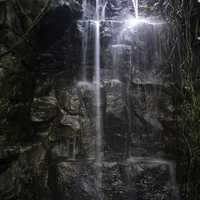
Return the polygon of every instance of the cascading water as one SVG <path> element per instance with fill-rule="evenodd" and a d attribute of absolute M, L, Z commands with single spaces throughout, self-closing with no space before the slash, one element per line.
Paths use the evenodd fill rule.
<path fill-rule="evenodd" d="M 85 22 L 84 27 L 86 31 L 83 31 L 82 36 L 82 67 L 83 65 L 82 74 L 82 81 L 86 81 L 86 68 L 87 62 L 86 64 L 87 58 L 87 51 L 88 47 L 87 49 L 88 41 L 88 23 L 86 23 Z M 83 21 L 86 21 L 87 17 L 87 0 L 84 0 L 82 4 L 83 15 L 82 17 Z"/>
<path fill-rule="evenodd" d="M 100 47 L 101 49 L 100 42 L 100 26 L 101 20 L 100 5 L 101 5 L 99 0 L 96 0 L 96 10 L 95 29 L 95 82 L 96 88 L 95 86 L 96 94 L 96 155 L 97 175 L 97 189 L 99 193 L 99 199 L 102 199 L 101 191 L 102 185 L 102 162 L 103 158 L 102 143 L 102 137 L 103 133 L 102 122 L 101 102 L 101 85 L 100 66 Z"/>
<path fill-rule="evenodd" d="M 138 18 L 138 0 L 132 0 L 133 5 L 136 19 Z"/>
<path fill-rule="evenodd" d="M 83 6 L 83 12 L 82 23 L 84 27 L 82 45 L 82 52 L 83 50 L 82 57 L 83 70 L 82 73 L 81 82 L 79 82 L 79 85 L 87 85 L 85 86 L 91 85 L 95 94 L 95 102 L 94 102 L 96 115 L 95 120 L 96 139 L 95 146 L 95 156 L 96 180 L 96 187 L 98 195 L 98 199 L 103 199 L 101 190 L 102 184 L 102 167 L 103 155 L 102 144 L 103 126 L 102 122 L 101 99 L 101 87 L 100 64 L 100 52 L 101 48 L 100 41 L 100 30 L 101 22 L 103 19 L 104 21 L 106 4 L 105 4 L 100 0 L 96 0 L 95 9 L 95 13 L 91 14 L 88 13 L 88 8 L 88 4 L 87 0 L 84 0 L 83 3 L 82 8 Z M 87 78 L 87 53 L 88 49 L 89 35 L 88 31 L 92 26 L 94 29 L 94 65 L 94 70 L 93 80 L 91 83 Z"/>
<path fill-rule="evenodd" d="M 138 35 L 137 34 L 137 25 L 146 26 L 153 26 L 162 24 L 145 19 L 139 16 L 139 4 L 138 0 L 130 0 L 134 9 L 134 17 L 130 18 L 130 13 L 127 18 L 121 17 L 123 18 L 106 19 L 105 15 L 106 13 L 106 9 L 110 1 L 106 2 L 102 0 L 96 0 L 94 9 L 90 9 L 93 5 L 94 1 L 91 5 L 89 0 L 83 0 L 83 16 L 82 23 L 84 28 L 82 45 L 83 51 L 82 62 L 84 70 L 82 74 L 80 85 L 84 84 L 94 92 L 95 122 L 95 164 L 94 162 L 96 177 L 96 190 L 98 195 L 94 198 L 100 200 L 107 199 L 104 195 L 104 173 L 103 169 L 106 165 L 111 166 L 117 165 L 116 163 L 108 160 L 106 160 L 106 153 L 104 153 L 103 143 L 104 127 L 103 121 L 102 100 L 103 95 L 101 92 L 101 87 L 105 88 L 107 87 L 114 90 L 119 89 L 116 94 L 121 92 L 120 96 L 121 100 L 126 102 L 126 119 L 128 122 L 126 133 L 124 133 L 126 138 L 125 147 L 123 151 L 123 155 L 121 158 L 124 165 L 128 168 L 126 171 L 128 179 L 127 187 L 129 188 L 133 187 L 131 182 L 134 181 L 130 178 L 133 172 L 130 169 L 136 165 L 141 164 L 149 167 L 156 166 L 168 166 L 171 180 L 171 181 L 175 189 L 174 169 L 171 163 L 162 159 L 155 159 L 147 156 L 141 157 L 138 156 L 133 153 L 129 153 L 130 149 L 130 136 L 133 131 L 133 116 L 131 108 L 132 104 L 131 99 L 130 88 L 132 87 L 130 83 L 132 78 L 133 71 L 135 67 L 132 62 L 132 56 L 141 56 L 139 55 L 134 55 L 135 47 L 127 40 L 136 41 L 137 44 Z M 107 74 L 102 77 L 101 59 L 105 46 L 101 46 L 101 29 L 103 25 L 105 25 L 110 28 L 117 27 L 115 31 L 119 31 L 118 35 L 112 30 L 112 34 L 110 42 L 107 46 L 109 46 L 109 51 L 111 51 L 112 62 L 111 77 Z M 92 49 L 94 54 L 93 61 L 94 59 L 93 66 L 92 81 L 87 79 L 88 73 L 87 75 L 88 53 L 89 49 Z M 132 31 L 134 36 L 130 39 L 128 35 L 124 34 L 128 31 Z M 93 29 L 93 38 L 90 38 L 89 30 Z M 139 58 L 135 58 L 135 64 L 137 60 L 139 65 Z M 108 99 L 113 96 L 107 94 Z M 128 70 L 122 68 L 124 65 Z M 123 99 L 123 95 L 127 96 Z M 145 41 L 142 41 L 142 46 Z M 115 101 L 113 104 L 115 108 Z M 126 70 L 125 74 L 123 70 Z M 132 196 L 128 197 L 132 199 Z"/>

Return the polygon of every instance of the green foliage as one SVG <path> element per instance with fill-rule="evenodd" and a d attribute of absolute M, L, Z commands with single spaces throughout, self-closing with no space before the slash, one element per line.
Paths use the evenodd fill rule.
<path fill-rule="evenodd" d="M 194 1 L 182 1 L 182 15 L 179 23 L 181 27 L 180 33 L 182 33 L 182 42 L 180 46 L 182 49 L 182 62 L 180 65 L 182 73 L 182 83 L 179 92 L 180 95 L 177 107 L 177 116 L 178 128 L 177 145 L 178 153 L 177 151 L 178 176 L 180 185 L 181 193 L 184 199 L 189 200 L 199 200 L 200 196 L 198 191 L 200 191 L 200 175 L 199 171 L 200 165 L 200 93 L 199 88 L 195 85 L 198 85 L 200 75 L 199 72 L 199 64 L 198 55 L 199 53 L 197 48 L 196 50 L 196 38 L 198 30 L 200 29 L 195 26 L 199 23 L 197 8 Z"/>

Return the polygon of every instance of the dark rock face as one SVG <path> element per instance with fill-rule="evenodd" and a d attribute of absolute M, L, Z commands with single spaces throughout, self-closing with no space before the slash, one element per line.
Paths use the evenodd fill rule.
<path fill-rule="evenodd" d="M 46 49 L 52 46 L 53 43 L 58 40 L 61 39 L 65 32 L 66 31 L 74 25 L 73 22 L 79 18 L 80 18 L 80 5 L 78 2 L 72 1 L 71 5 L 68 5 L 68 3 L 63 1 L 63 3 L 59 3 L 56 7 L 48 12 L 41 21 L 39 28 L 38 34 L 38 38 L 39 48 L 42 49 Z"/>
<path fill-rule="evenodd" d="M 0 154 L 0 199 L 5 200 L 17 199 L 22 200 L 30 200 L 34 199 L 41 200 L 93 200 L 99 199 L 99 192 L 97 188 L 97 167 L 95 161 L 96 136 L 95 129 L 95 89 L 94 84 L 77 81 L 80 76 L 81 61 L 81 39 L 76 20 L 80 17 L 80 2 L 75 1 L 53 1 L 49 10 L 40 23 L 36 35 L 35 44 L 39 50 L 33 63 L 37 66 L 33 69 L 34 79 L 34 92 L 29 109 L 29 115 L 31 127 L 31 140 L 35 142 L 25 145 L 7 146 L 5 137 L 0 138 L 0 142 L 5 146 Z M 108 24 L 102 22 L 101 38 L 102 48 L 101 62 L 102 92 L 102 104 L 104 127 L 103 143 L 104 149 L 104 160 L 101 167 L 103 175 L 101 192 L 104 200 L 178 200 L 173 163 L 163 159 L 171 156 L 169 150 L 173 142 L 173 138 L 174 124 L 173 113 L 174 109 L 171 96 L 173 82 L 172 73 L 166 56 L 169 52 L 169 36 L 172 30 L 166 25 L 155 26 L 148 24 L 143 24 L 133 29 L 125 29 L 121 22 Z M 120 1 L 110 0 L 106 9 L 107 19 L 118 19 L 133 10 L 130 1 Z M 140 8 L 144 16 L 164 15 L 160 9 L 165 1 L 141 1 Z M 94 37 L 92 36 L 89 52 L 88 72 L 91 80 L 94 74 L 93 59 Z M 121 31 L 124 31 L 123 38 L 120 37 Z M 118 43 L 119 38 L 124 43 Z M 90 7 L 94 9 L 93 2 Z M 2 19 L 0 15 L 0 24 Z"/>
<path fill-rule="evenodd" d="M 120 200 L 125 199 L 129 200 L 134 198 L 139 200 L 140 199 L 144 200 L 151 199 L 176 199 L 176 196 L 173 196 L 174 194 L 173 188 L 170 189 L 169 184 L 171 183 L 170 176 L 170 169 L 168 164 L 164 162 L 157 163 L 157 162 L 152 160 L 150 161 L 145 161 L 141 159 L 135 160 L 131 159 L 124 163 L 117 163 L 113 162 L 105 163 L 105 173 L 107 174 L 105 178 L 105 192 L 109 199 L 118 199 Z M 155 175 L 156 172 L 156 177 Z"/>

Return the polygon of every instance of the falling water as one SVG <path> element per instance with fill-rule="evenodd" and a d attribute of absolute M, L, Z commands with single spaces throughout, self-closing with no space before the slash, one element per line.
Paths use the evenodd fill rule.
<path fill-rule="evenodd" d="M 132 50 L 130 45 L 122 44 L 120 43 L 120 39 L 117 43 L 118 44 L 113 44 L 111 45 L 112 61 L 113 59 L 112 68 L 112 78 L 119 81 L 121 80 L 120 75 L 121 74 L 120 71 L 120 66 L 123 64 L 120 62 L 125 62 L 123 61 L 125 60 L 121 59 L 123 55 L 125 52 L 129 52 L 130 57 L 126 61 L 128 66 L 131 68 L 131 54 Z"/>
<path fill-rule="evenodd" d="M 105 3 L 102 7 L 101 18 L 103 20 L 105 20 L 105 15 L 107 3 L 106 1 Z"/>
<path fill-rule="evenodd" d="M 87 47 L 88 39 L 88 32 L 85 32 L 83 37 L 84 39 L 82 41 L 82 50 L 83 48 L 82 57 L 82 63 L 83 67 L 82 76 L 82 80 L 85 81 L 87 80 L 87 53 L 88 45 Z M 88 27 L 87 22 L 85 25 L 86 30 Z"/>
<path fill-rule="evenodd" d="M 100 29 L 101 23 L 105 18 L 106 3 L 104 4 L 102 0 L 96 0 L 95 13 L 91 13 L 91 3 L 87 0 L 83 0 L 82 6 L 83 12 L 82 20 L 80 20 L 81 25 L 83 28 L 82 51 L 82 61 L 83 67 L 81 80 L 78 84 L 79 87 L 83 86 L 86 87 L 90 86 L 92 84 L 92 89 L 95 93 L 95 103 L 94 101 L 96 113 L 95 119 L 96 137 L 95 151 L 96 159 L 95 165 L 97 177 L 96 178 L 96 186 L 99 200 L 104 199 L 101 191 L 102 185 L 102 164 L 103 158 L 102 143 L 103 127 L 102 122 L 101 99 L 101 87 L 100 64 L 100 57 L 101 57 L 100 53 L 101 49 L 100 40 Z M 93 27 L 94 29 L 94 74 L 92 83 L 87 79 L 87 50 L 92 46 L 88 46 L 92 38 L 89 37 L 89 30 Z"/>
<path fill-rule="evenodd" d="M 138 18 L 138 0 L 132 0 L 135 13 L 135 17 Z"/>
<path fill-rule="evenodd" d="M 95 76 L 96 94 L 96 157 L 97 167 L 101 168 L 102 160 L 102 125 L 101 120 L 102 122 L 101 105 L 101 95 L 100 86 L 101 82 L 100 77 L 100 21 L 96 21 L 95 24 L 96 29 L 95 32 Z M 99 187 L 101 183 L 101 173 L 99 170 L 97 173 L 98 176 L 97 181 Z"/>
<path fill-rule="evenodd" d="M 102 142 L 102 137 L 103 133 L 102 122 L 101 102 L 101 86 L 100 67 L 100 48 L 101 50 L 100 41 L 100 25 L 101 21 L 102 13 L 100 13 L 101 2 L 98 0 L 96 0 L 96 10 L 95 29 L 95 74 L 96 94 L 96 155 L 97 175 L 97 187 L 99 199 L 103 199 L 101 190 L 102 186 L 102 163 L 103 159 Z"/>
<path fill-rule="evenodd" d="M 98 196 L 98 200 L 104 200 L 102 185 L 102 171 L 104 154 L 103 151 L 103 123 L 101 95 L 101 58 L 101 42 L 100 33 L 101 25 L 102 21 L 110 23 L 126 24 L 128 21 L 128 27 L 132 28 L 136 26 L 139 20 L 135 21 L 134 20 L 139 18 L 138 7 L 138 0 L 132 0 L 133 5 L 134 9 L 135 17 L 133 21 L 125 20 L 118 21 L 114 20 L 105 20 L 105 15 L 107 3 L 104 3 L 104 0 L 96 0 L 96 6 L 93 11 L 93 15 L 87 17 L 88 7 L 88 0 L 83 0 L 83 19 L 84 23 L 83 40 L 82 46 L 83 50 L 83 66 L 85 70 L 87 63 L 87 51 L 90 38 L 88 38 L 88 30 L 92 24 L 94 28 L 94 75 L 92 83 L 88 84 L 87 75 L 85 71 L 83 77 L 83 82 L 79 83 L 82 85 L 87 85 L 95 91 L 95 103 L 96 117 L 95 115 L 96 141 L 95 153 L 96 159 L 95 166 L 97 176 L 96 179 L 96 185 Z M 113 81 L 117 83 L 121 83 L 120 70 L 121 63 L 120 61 L 122 53 L 125 50 L 130 52 L 130 60 L 128 64 L 132 70 L 132 61 L 131 57 L 132 51 L 132 46 L 124 44 L 122 39 L 118 39 L 111 45 L 113 60 L 113 68 L 112 77 Z M 172 177 L 172 184 L 176 185 L 174 178 L 174 174 L 172 165 L 168 162 L 160 160 L 150 159 L 143 157 L 138 160 L 146 163 L 154 163 L 163 165 L 164 164 L 170 167 L 170 173 Z M 130 99 L 127 100 L 128 108 L 128 112 L 129 129 L 127 135 L 127 139 L 130 132 L 131 134 L 131 129 L 132 125 L 131 122 L 131 118 Z M 136 157 L 131 159 L 129 156 L 128 141 L 127 142 L 126 157 L 129 162 L 134 163 L 138 158 Z M 143 20 L 142 23 L 151 23 Z M 129 85 L 127 85 L 127 90 L 129 90 Z M 121 38 L 120 33 L 117 37 Z M 133 73 L 130 70 L 129 74 Z"/>
<path fill-rule="evenodd" d="M 88 42 L 88 35 L 89 23 L 90 22 L 86 21 L 87 17 L 87 0 L 83 0 L 82 6 L 83 12 L 83 16 L 82 18 L 84 22 L 84 30 L 82 34 L 82 62 L 83 69 L 82 72 L 82 81 L 86 81 L 87 79 L 87 68 L 86 70 L 87 64 L 87 58 Z"/>

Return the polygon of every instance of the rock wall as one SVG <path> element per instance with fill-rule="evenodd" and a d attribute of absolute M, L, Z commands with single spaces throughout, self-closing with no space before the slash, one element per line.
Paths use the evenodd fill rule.
<path fill-rule="evenodd" d="M 30 81 L 29 77 L 22 84 L 20 97 L 25 95 L 24 88 L 27 92 L 27 98 L 22 102 L 21 98 L 14 105 L 19 115 L 13 114 L 16 126 L 21 125 L 16 139 L 11 143 L 8 136 L 2 130 L 1 139 L 2 147 L 0 157 L 0 196 L 1 200 L 22 199 L 52 200 L 50 199 L 93 200 L 99 198 L 96 181 L 95 144 L 95 93 L 93 84 L 79 82 L 81 69 L 81 31 L 76 20 L 80 18 L 81 9 L 80 2 L 75 1 L 52 1 L 33 33 L 29 42 L 33 44 L 33 50 L 23 42 L 14 52 L 7 55 L 9 60 L 12 56 L 21 61 L 25 60 L 31 68 L 26 71 L 31 76 L 31 85 L 26 85 Z M 173 90 L 173 70 L 170 65 L 170 49 L 174 39 L 173 31 L 167 24 L 156 27 L 152 25 L 141 25 L 133 29 L 126 30 L 120 44 L 117 43 L 121 24 L 102 24 L 101 40 L 102 46 L 102 62 L 101 66 L 102 88 L 102 105 L 104 125 L 104 134 L 103 139 L 104 151 L 102 195 L 105 200 L 113 199 L 126 200 L 134 199 L 143 200 L 178 199 L 173 162 L 165 161 L 173 158 L 171 148 L 173 148 L 175 126 L 172 94 Z M 23 28 L 29 20 L 34 21 L 35 17 L 45 2 L 37 1 L 26 2 L 20 1 L 28 20 L 23 25 L 12 4 L 3 0 L 0 4 L 3 12 L 7 12 L 6 19 L 1 18 L 0 23 L 13 24 L 17 21 L 17 28 L 23 33 Z M 109 1 L 107 11 L 109 19 L 117 19 L 129 10 L 130 2 L 126 1 Z M 140 6 L 146 16 L 158 14 L 167 21 L 165 14 L 161 9 L 164 3 L 153 1 L 142 1 Z M 91 80 L 93 75 L 93 39 L 92 37 L 89 52 L 89 60 L 87 68 Z M 6 32 L 4 37 L 9 37 L 8 43 L 1 47 L 1 53 L 5 53 L 16 39 Z M 11 70 L 23 68 L 23 61 L 19 64 L 11 63 Z M 18 140 L 25 123 L 29 128 L 24 136 Z M 22 49 L 28 49 L 27 54 L 22 53 Z M 24 105 L 27 110 L 25 114 L 18 111 L 24 111 Z M 2 74 L 8 72 L 2 67 Z M 11 134 L 16 134 L 14 126 Z M 114 55 L 121 59 L 114 59 Z M 8 121 L 9 127 L 13 124 Z M 21 118 L 24 114 L 27 118 Z M 29 59 L 23 58 L 28 55 Z M 20 116 L 20 120 L 15 117 Z"/>

